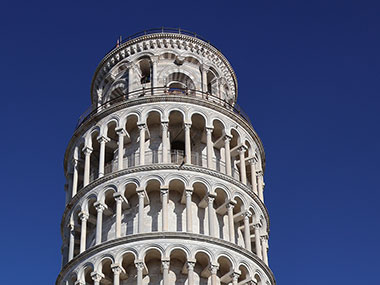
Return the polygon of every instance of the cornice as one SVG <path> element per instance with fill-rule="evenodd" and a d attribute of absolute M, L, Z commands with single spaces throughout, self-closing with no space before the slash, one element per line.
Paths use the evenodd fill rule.
<path fill-rule="evenodd" d="M 111 106 L 95 114 L 81 124 L 79 128 L 75 130 L 74 134 L 70 140 L 64 156 L 64 168 L 66 171 L 67 160 L 69 152 L 73 145 L 74 141 L 78 137 L 89 128 L 90 128 L 94 121 L 98 121 L 107 116 L 117 111 L 130 107 L 142 104 L 150 103 L 169 102 L 181 102 L 206 107 L 223 114 L 237 121 L 253 138 L 256 142 L 258 146 L 262 160 L 263 171 L 265 172 L 265 151 L 261 140 L 254 129 L 253 126 L 240 116 L 232 111 L 215 103 L 196 97 L 190 97 L 171 95 L 156 95 L 152 96 L 146 96 L 127 100 Z"/>
<path fill-rule="evenodd" d="M 150 164 L 152 165 L 137 166 L 125 169 L 119 171 L 113 172 L 95 180 L 89 184 L 85 187 L 79 190 L 66 206 L 61 221 L 61 236 L 64 237 L 64 232 L 65 222 L 70 211 L 73 207 L 84 195 L 97 186 L 107 182 L 111 180 L 128 174 L 135 173 L 140 173 L 144 171 L 171 170 L 179 170 L 179 166 L 171 164 Z M 265 205 L 255 193 L 247 186 L 243 184 L 239 181 L 231 177 L 220 172 L 199 166 L 191 165 L 182 165 L 181 170 L 191 171 L 209 175 L 215 177 L 219 178 L 233 184 L 239 188 L 247 193 L 256 203 L 259 206 L 263 213 L 267 222 L 267 232 L 270 233 L 270 221 L 268 211 Z"/>
<path fill-rule="evenodd" d="M 94 89 L 97 79 L 101 72 L 107 72 L 120 61 L 128 57 L 128 56 L 123 55 L 123 51 L 130 46 L 149 41 L 162 39 L 179 40 L 185 41 L 200 46 L 202 53 L 202 57 L 206 52 L 210 52 L 216 55 L 227 68 L 232 77 L 234 93 L 235 97 L 234 99 L 236 103 L 238 92 L 238 88 L 236 75 L 231 65 L 224 55 L 215 47 L 208 43 L 198 38 L 187 35 L 182 34 L 170 33 L 164 32 L 166 33 L 155 33 L 141 36 L 130 40 L 126 42 L 115 48 L 105 55 L 97 67 L 91 82 L 91 100 L 94 93 Z M 146 46 L 150 46 L 150 43 L 146 45 Z"/>
<path fill-rule="evenodd" d="M 257 255 L 249 251 L 230 242 L 215 238 L 198 234 L 179 232 L 156 232 L 154 233 L 149 233 L 135 234 L 108 241 L 93 247 L 87 250 L 75 257 L 71 261 L 64 265 L 56 280 L 56 285 L 60 285 L 66 272 L 72 269 L 75 265 L 88 259 L 95 254 L 108 249 L 121 245 L 123 245 L 134 242 L 142 241 L 146 242 L 150 240 L 169 239 L 175 239 L 177 238 L 183 241 L 189 240 L 208 243 L 232 250 L 252 260 L 265 272 L 270 279 L 272 284 L 275 285 L 276 283 L 273 272 L 271 270 Z"/>

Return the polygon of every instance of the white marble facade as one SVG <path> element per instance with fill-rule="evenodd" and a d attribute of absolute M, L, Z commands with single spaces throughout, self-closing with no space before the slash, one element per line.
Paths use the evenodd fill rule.
<path fill-rule="evenodd" d="M 83 284 L 165 284 L 262 284 L 276 284 L 268 264 L 269 217 L 264 202 L 264 180 L 265 156 L 261 142 L 247 117 L 242 114 L 236 103 L 237 91 L 236 77 L 229 63 L 217 49 L 194 36 L 172 31 L 158 31 L 131 39 L 113 50 L 101 61 L 94 75 L 91 92 L 93 110 L 81 119 L 65 153 L 66 195 L 66 207 L 61 223 L 63 264 L 56 285 Z"/>

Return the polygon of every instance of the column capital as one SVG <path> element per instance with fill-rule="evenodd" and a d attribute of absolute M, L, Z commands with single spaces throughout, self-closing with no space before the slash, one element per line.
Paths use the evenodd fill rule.
<path fill-rule="evenodd" d="M 85 155 L 90 155 L 92 152 L 93 150 L 94 149 L 88 146 L 85 146 L 82 150 Z"/>
<path fill-rule="evenodd" d="M 73 284 L 76 285 L 85 285 L 85 282 L 84 282 L 80 280 L 77 281 Z"/>
<path fill-rule="evenodd" d="M 162 127 L 167 128 L 169 124 L 169 121 L 162 121 L 161 124 Z"/>
<path fill-rule="evenodd" d="M 138 270 L 141 269 L 139 270 L 143 270 L 145 267 L 145 265 L 143 261 L 135 261 L 135 265 Z"/>
<path fill-rule="evenodd" d="M 94 203 L 94 206 L 98 212 L 103 212 L 106 208 L 107 210 L 108 206 L 98 201 Z"/>
<path fill-rule="evenodd" d="M 141 123 L 137 124 L 137 125 L 140 131 L 146 128 L 146 124 L 144 123 Z"/>
<path fill-rule="evenodd" d="M 245 211 L 243 214 L 244 218 L 250 218 L 252 215 L 252 213 L 248 211 Z"/>
<path fill-rule="evenodd" d="M 231 275 L 231 278 L 234 280 L 232 281 L 237 281 L 241 274 L 237 272 L 233 272 Z"/>
<path fill-rule="evenodd" d="M 163 269 L 169 269 L 170 265 L 170 260 L 162 260 L 161 263 L 162 261 L 162 265 Z"/>
<path fill-rule="evenodd" d="M 145 192 L 143 188 L 142 190 L 138 191 L 136 191 L 138 196 L 144 198 L 145 196 Z"/>
<path fill-rule="evenodd" d="M 75 228 L 74 224 L 70 223 L 67 225 L 67 226 L 70 232 L 72 232 L 76 229 Z"/>
<path fill-rule="evenodd" d="M 92 280 L 96 282 L 100 282 L 102 278 L 103 279 L 105 277 L 104 274 L 96 272 L 91 272 L 90 277 L 91 275 Z"/>
<path fill-rule="evenodd" d="M 123 197 L 121 193 L 114 193 L 113 196 L 115 200 L 115 201 L 122 202 L 123 201 Z"/>
<path fill-rule="evenodd" d="M 106 143 L 110 141 L 111 140 L 107 137 L 102 135 L 103 136 L 98 136 L 97 139 L 100 144 L 102 143 Z"/>
<path fill-rule="evenodd" d="M 80 212 L 79 215 L 79 219 L 80 217 L 81 221 L 87 221 L 89 217 L 89 214 L 85 212 Z"/>
<path fill-rule="evenodd" d="M 123 127 L 120 127 L 115 129 L 116 134 L 118 134 L 120 136 L 124 136 L 128 133 L 127 132 Z"/>
<path fill-rule="evenodd" d="M 184 123 L 185 128 L 190 129 L 192 125 L 192 123 Z"/>
<path fill-rule="evenodd" d="M 187 266 L 188 270 L 194 270 L 194 269 L 196 262 L 195 260 L 188 260 L 187 262 Z"/>
<path fill-rule="evenodd" d="M 214 128 L 215 127 L 206 126 L 206 128 L 205 128 L 207 133 L 212 133 L 212 132 Z"/>
<path fill-rule="evenodd" d="M 111 268 L 114 273 L 114 274 L 118 274 L 125 273 L 125 271 L 123 267 L 119 264 L 111 264 Z"/>
<path fill-rule="evenodd" d="M 194 190 L 192 189 L 194 188 L 185 188 L 185 192 L 186 196 L 192 196 Z"/>
<path fill-rule="evenodd" d="M 206 72 L 210 69 L 210 65 L 204 64 L 204 63 L 200 65 L 200 67 L 201 71 L 205 71 Z"/>
<path fill-rule="evenodd" d="M 246 152 L 248 148 L 244 145 L 240 145 L 238 148 L 238 150 L 241 154 L 241 152 L 245 153 Z"/>
<path fill-rule="evenodd" d="M 259 170 L 256 171 L 257 176 L 263 176 L 263 171 L 261 169 Z"/>
<path fill-rule="evenodd" d="M 261 227 L 261 223 L 259 222 L 257 222 L 253 225 L 256 229 L 260 229 Z"/>
<path fill-rule="evenodd" d="M 216 274 L 219 268 L 219 265 L 213 264 L 211 264 L 209 269 L 210 269 L 211 274 L 214 275 Z"/>
<path fill-rule="evenodd" d="M 207 197 L 207 202 L 210 204 L 212 204 L 214 201 L 216 197 L 217 196 L 213 194 L 209 194 Z"/>
<path fill-rule="evenodd" d="M 168 194 L 169 190 L 169 187 L 167 186 L 161 186 L 160 189 L 161 194 L 164 194 L 162 195 Z"/>
<path fill-rule="evenodd" d="M 232 136 L 225 134 L 224 137 L 224 141 L 228 143 L 229 142 L 231 141 L 232 137 Z"/>

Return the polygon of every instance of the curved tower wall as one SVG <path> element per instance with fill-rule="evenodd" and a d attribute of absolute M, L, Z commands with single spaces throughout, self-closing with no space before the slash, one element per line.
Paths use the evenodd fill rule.
<path fill-rule="evenodd" d="M 269 217 L 264 203 L 263 188 L 264 151 L 260 140 L 251 125 L 236 104 L 237 84 L 235 75 L 229 63 L 215 47 L 195 37 L 178 33 L 159 32 L 141 36 L 127 41 L 107 54 L 98 66 L 93 79 L 91 91 L 92 109 L 81 118 L 65 153 L 66 205 L 61 224 L 63 265 L 56 284 L 252 284 L 276 284 L 268 265 L 268 247 Z"/>

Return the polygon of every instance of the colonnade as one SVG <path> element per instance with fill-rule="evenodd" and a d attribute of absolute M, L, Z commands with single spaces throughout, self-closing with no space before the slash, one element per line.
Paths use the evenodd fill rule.
<path fill-rule="evenodd" d="M 222 238 L 233 243 L 238 244 L 238 240 L 236 236 L 236 231 L 240 231 L 245 243 L 239 245 L 244 246 L 248 251 L 252 251 L 256 253 L 258 257 L 268 264 L 267 252 L 268 248 L 267 234 L 258 216 L 240 206 L 238 211 L 234 212 L 234 208 L 237 202 L 233 199 L 227 200 L 217 208 L 214 202 L 216 197 L 216 193 L 206 193 L 202 200 L 196 207 L 207 209 L 207 213 L 208 235 L 215 238 Z M 68 261 L 74 258 L 75 236 L 75 231 L 80 232 L 79 245 L 79 253 L 84 252 L 89 246 L 87 243 L 87 225 L 90 219 L 95 226 L 95 245 L 102 243 L 103 233 L 103 215 L 106 210 L 113 216 L 115 228 L 114 238 L 120 238 L 122 235 L 121 230 L 122 224 L 123 204 L 128 205 L 128 200 L 119 192 L 113 194 L 115 205 L 115 213 L 104 203 L 96 200 L 93 204 L 96 210 L 96 216 L 92 217 L 89 213 L 83 210 L 77 214 L 79 218 L 80 224 L 75 228 L 75 216 L 69 224 L 68 253 Z M 150 201 L 145 188 L 136 188 L 136 193 L 138 197 L 137 228 L 136 234 L 148 231 L 144 226 L 144 221 L 147 217 L 147 213 L 143 210 Z M 199 233 L 199 231 L 193 229 L 193 218 L 196 217 L 192 203 L 193 187 L 188 187 L 183 190 L 183 194 L 185 209 L 186 233 Z M 169 197 L 169 186 L 160 186 L 161 206 L 161 231 L 168 231 L 169 215 L 168 207 Z M 216 215 L 227 216 L 227 229 L 228 233 L 226 236 L 220 237 L 218 231 L 220 226 Z M 254 249 L 250 248 L 253 241 L 255 245 Z"/>
<path fill-rule="evenodd" d="M 257 158 L 251 156 L 247 157 L 248 147 L 243 144 L 239 144 L 231 150 L 230 144 L 232 136 L 224 134 L 217 141 L 224 141 L 224 155 L 223 159 L 225 164 L 223 171 L 227 176 L 233 176 L 232 169 L 236 169 L 231 159 L 231 153 L 238 153 L 238 158 L 235 162 L 239 167 L 239 173 L 238 178 L 241 183 L 251 186 L 254 193 L 264 202 L 264 197 L 263 193 L 264 187 L 263 172 Z M 84 162 L 83 173 L 79 173 L 79 165 L 82 161 L 79 157 L 80 148 L 76 147 L 71 165 L 71 174 L 68 180 L 71 190 L 71 197 L 75 196 L 78 190 L 79 181 L 79 177 L 83 175 L 83 187 L 85 187 L 90 183 L 91 159 L 93 148 L 86 144 L 81 150 L 84 156 Z M 169 126 L 169 122 L 165 121 L 161 123 L 162 150 L 160 159 L 162 163 L 172 163 L 170 155 Z M 216 171 L 216 166 L 213 161 L 214 155 L 214 147 L 217 142 L 213 142 L 212 137 L 213 127 L 206 127 L 206 149 L 207 163 L 203 166 Z M 119 171 L 129 166 L 124 166 L 124 142 L 127 131 L 123 128 L 116 128 L 116 132 L 118 136 L 117 159 L 117 168 L 112 171 Z M 146 143 L 147 124 L 142 123 L 137 125 L 139 130 L 139 141 L 138 156 L 139 158 L 138 165 L 146 165 L 145 158 L 147 154 Z M 100 178 L 104 176 L 105 172 L 105 144 L 111 140 L 107 137 L 102 135 L 96 138 L 99 143 L 99 155 L 98 172 L 97 177 Z M 191 135 L 190 130 L 192 123 L 184 123 L 185 147 L 185 152 L 184 163 L 189 165 L 192 164 L 192 158 Z M 247 180 L 247 167 L 250 167 L 250 181 Z"/>
<path fill-rule="evenodd" d="M 203 284 L 203 282 L 213 285 L 225 284 L 238 285 L 248 284 L 257 285 L 263 285 L 261 278 L 258 273 L 253 274 L 243 265 L 235 267 L 228 258 L 221 256 L 216 261 L 212 261 L 202 252 L 196 254 L 195 257 L 189 257 L 179 250 L 167 257 L 159 256 L 157 250 L 151 249 L 141 260 L 128 253 L 128 262 L 122 259 L 117 261 L 109 259 L 104 259 L 100 264 L 100 268 L 95 268 L 87 266 L 82 272 L 82 274 L 66 281 L 66 285 L 76 284 L 83 285 L 90 285 L 111 284 L 115 285 L 126 284 L 136 284 L 138 285 L 154 283 L 156 277 L 163 285 L 178 284 L 178 282 L 182 284 L 194 285 Z M 157 252 L 156 257 L 151 258 L 151 252 Z M 157 273 L 158 266 L 161 272 Z M 155 262 L 151 263 L 153 259 Z"/>

